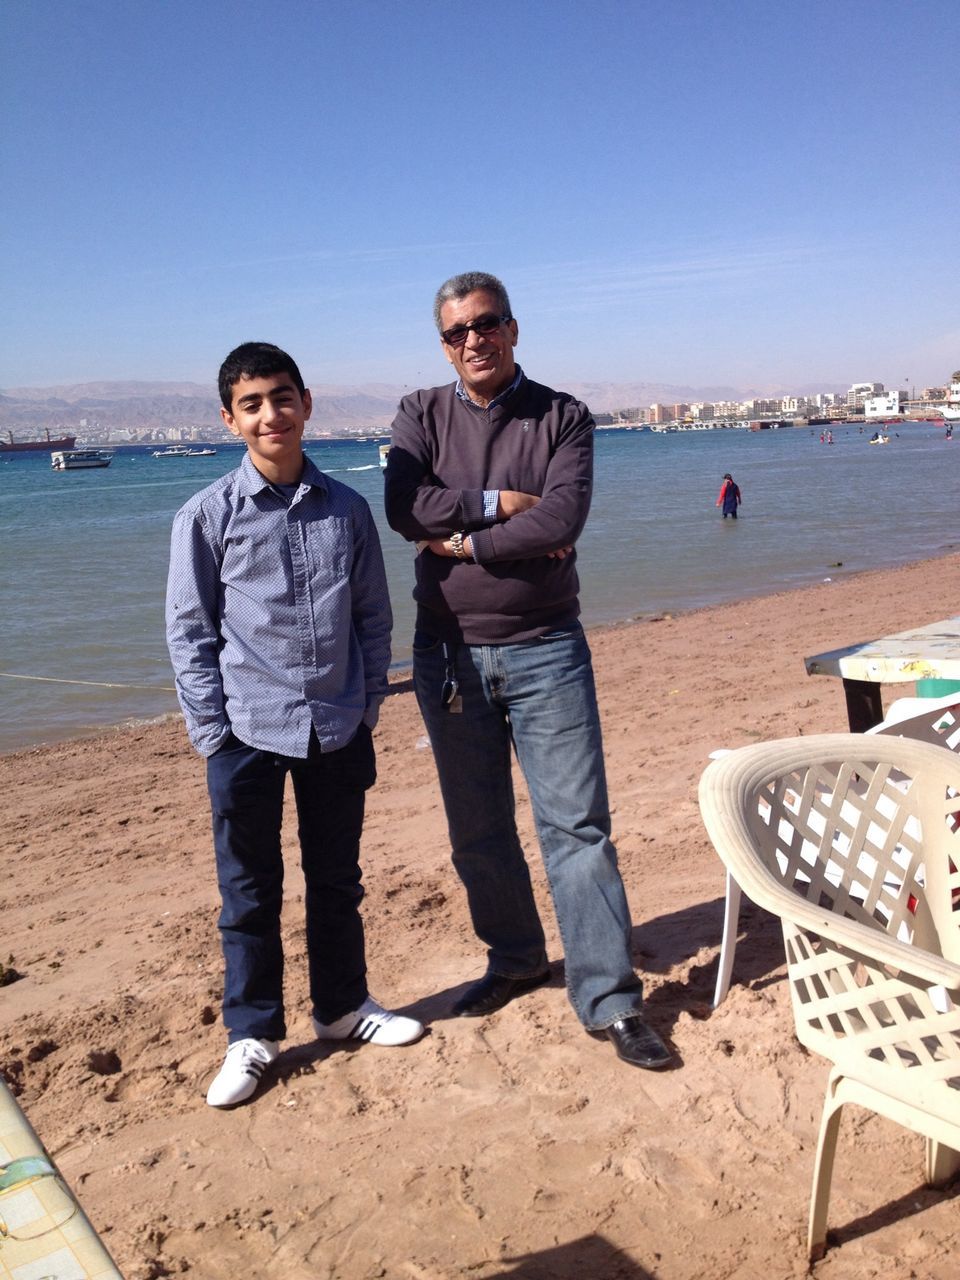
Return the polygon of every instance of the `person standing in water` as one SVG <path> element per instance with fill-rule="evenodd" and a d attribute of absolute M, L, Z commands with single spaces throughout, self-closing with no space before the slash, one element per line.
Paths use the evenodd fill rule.
<path fill-rule="evenodd" d="M 734 519 L 738 519 L 738 508 L 742 501 L 741 492 L 739 488 L 735 483 L 730 473 L 725 473 L 722 486 L 716 503 L 716 507 L 722 507 L 722 515 L 725 520 L 729 515 Z"/>

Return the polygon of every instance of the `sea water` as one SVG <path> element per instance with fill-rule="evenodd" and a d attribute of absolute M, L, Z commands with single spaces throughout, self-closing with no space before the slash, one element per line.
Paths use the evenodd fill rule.
<path fill-rule="evenodd" d="M 958 545 L 954 529 L 960 444 L 947 444 L 942 426 L 912 423 L 892 430 L 888 446 L 869 447 L 869 431 L 853 426 L 834 427 L 834 445 L 821 444 L 819 429 L 791 428 L 753 433 L 742 429 L 671 433 L 607 430 L 597 432 L 594 498 L 589 522 L 578 547 L 584 620 L 587 624 L 650 617 L 831 579 L 838 587 L 837 643 L 853 640 L 842 627 L 842 578 L 849 573 L 942 554 Z M 164 639 L 163 605 L 171 520 L 190 495 L 240 463 L 240 446 L 220 446 L 214 457 L 155 459 L 148 448 L 119 448 L 108 469 L 54 473 L 46 453 L 0 456 L 0 752 L 75 735 L 92 728 L 152 718 L 177 710 Z M 320 467 L 361 491 L 373 509 L 381 533 L 395 617 L 394 664 L 409 662 L 413 619 L 413 550 L 387 528 L 382 512 L 382 479 L 376 441 L 308 442 L 309 454 Z M 732 473 L 744 496 L 739 520 L 723 520 L 714 504 L 726 471 Z"/>

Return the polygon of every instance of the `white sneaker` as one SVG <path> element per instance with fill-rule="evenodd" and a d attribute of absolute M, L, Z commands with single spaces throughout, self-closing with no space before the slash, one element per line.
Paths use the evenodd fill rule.
<path fill-rule="evenodd" d="M 230 1107 L 245 1101 L 256 1091 L 265 1068 L 278 1057 L 278 1042 L 246 1038 L 233 1043 L 229 1046 L 221 1069 L 210 1085 L 206 1097 L 207 1104 L 216 1107 Z"/>
<path fill-rule="evenodd" d="M 330 1024 L 325 1024 L 312 1017 L 313 1028 L 318 1039 L 327 1040 L 339 1040 L 356 1039 L 383 1046 L 397 1046 L 411 1043 L 419 1039 L 424 1033 L 424 1026 L 414 1019 L 395 1014 L 383 1008 L 369 996 L 357 1010 L 350 1012 Z"/>

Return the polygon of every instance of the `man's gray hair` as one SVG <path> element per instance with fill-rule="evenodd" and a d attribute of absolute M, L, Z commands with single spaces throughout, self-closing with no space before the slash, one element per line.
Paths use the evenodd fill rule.
<path fill-rule="evenodd" d="M 500 316 L 512 318 L 510 303 L 506 289 L 498 278 L 488 273 L 475 271 L 462 273 L 449 278 L 438 290 L 434 302 L 434 318 L 438 331 L 442 331 L 441 310 L 446 301 L 462 299 L 474 291 L 483 290 L 496 296 Z"/>

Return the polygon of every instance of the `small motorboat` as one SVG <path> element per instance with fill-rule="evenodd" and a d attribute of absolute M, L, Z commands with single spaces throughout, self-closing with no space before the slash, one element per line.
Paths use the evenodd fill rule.
<path fill-rule="evenodd" d="M 113 452 L 109 450 L 95 449 L 66 449 L 51 452 L 51 465 L 53 469 L 61 471 L 109 467 L 113 459 Z"/>
<path fill-rule="evenodd" d="M 215 448 L 208 446 L 193 448 L 180 444 L 170 445 L 163 449 L 153 451 L 152 456 L 156 458 L 213 456 L 217 453 Z"/>

